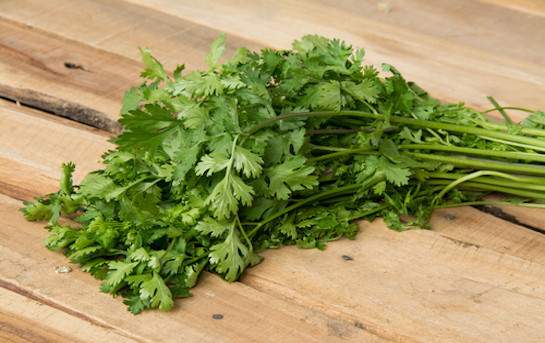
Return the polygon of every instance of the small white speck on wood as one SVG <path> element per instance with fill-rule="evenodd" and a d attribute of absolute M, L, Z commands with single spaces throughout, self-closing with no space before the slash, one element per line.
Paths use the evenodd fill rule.
<path fill-rule="evenodd" d="M 58 266 L 55 268 L 55 272 L 59 274 L 70 273 L 72 270 L 72 268 L 68 266 Z"/>

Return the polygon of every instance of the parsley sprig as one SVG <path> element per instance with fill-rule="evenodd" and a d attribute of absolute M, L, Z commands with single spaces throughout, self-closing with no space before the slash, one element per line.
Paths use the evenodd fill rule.
<path fill-rule="evenodd" d="M 141 50 L 145 69 L 142 73 L 143 84 L 126 92 L 121 112 L 122 133 L 114 140 L 116 148 L 103 154 L 104 168 L 88 174 L 79 186 L 72 183 L 73 163 L 63 164 L 59 191 L 26 204 L 23 211 L 28 220 L 47 220 L 50 235 L 45 244 L 51 249 L 63 251 L 69 259 L 102 281 L 101 291 L 123 296 L 130 311 L 136 313 L 149 308 L 172 309 L 175 297 L 187 297 L 204 270 L 218 273 L 228 281 L 236 281 L 247 267 L 260 263 L 259 251 L 286 245 L 323 249 L 327 242 L 343 237 L 354 238 L 358 230 L 355 220 L 382 217 L 391 229 L 427 228 L 432 209 L 467 205 L 508 204 L 545 208 L 545 113 L 516 107 L 502 107 L 492 98 L 493 109 L 482 113 L 461 104 L 445 104 L 433 98 L 413 82 L 407 82 L 393 66 L 383 65 L 381 70 L 363 64 L 364 52 L 338 40 L 308 35 L 293 43 L 292 49 L 255 52 L 242 48 L 223 64 L 225 37 L 221 35 L 212 45 L 207 61 L 208 70 L 187 72 L 182 64 L 169 74 L 147 49 Z M 513 123 L 506 110 L 529 111 L 528 119 L 519 124 Z M 483 197 L 491 192 L 501 192 L 509 198 L 494 202 Z M 501 124 L 484 115 L 497 110 L 507 121 Z"/>

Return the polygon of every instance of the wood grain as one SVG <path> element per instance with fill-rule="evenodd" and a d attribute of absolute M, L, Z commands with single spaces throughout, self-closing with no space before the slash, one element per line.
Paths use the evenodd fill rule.
<path fill-rule="evenodd" d="M 103 327 L 69 314 L 38 300 L 33 299 L 24 294 L 20 294 L 13 290 L 6 288 L 0 281 L 0 341 L 5 342 L 85 342 L 135 342 L 135 340 L 126 336 L 122 333 L 110 328 Z"/>
<path fill-rule="evenodd" d="M 541 0 L 480 0 L 480 1 L 491 4 L 503 7 L 509 9 L 532 15 L 543 16 L 545 17 L 545 1 Z"/>
<path fill-rule="evenodd" d="M 368 329 L 397 341 L 448 342 L 537 342 L 544 341 L 545 295 L 542 279 L 545 275 L 544 265 L 469 243 L 456 241 L 432 231 L 414 230 L 399 234 L 385 228 L 381 221 L 361 225 L 362 231 L 354 242 L 343 240 L 330 245 L 324 252 L 291 248 L 265 252 L 263 264 L 248 271 L 242 282 L 269 294 L 330 313 L 347 320 L 358 320 Z M 349 255 L 353 260 L 345 261 L 342 255 Z"/>
<path fill-rule="evenodd" d="M 204 68 L 206 55 L 212 42 L 220 32 L 212 26 L 201 25 L 166 13 L 122 1 L 96 0 L 74 0 L 70 1 L 58 0 L 26 0 L 22 2 L 18 0 L 3 0 L 0 16 L 23 23 L 28 26 L 41 29 L 65 38 L 132 59 L 139 60 L 138 47 L 146 47 L 152 49 L 153 53 L 168 69 L 173 70 L 177 64 L 185 63 L 188 69 Z M 231 35 L 226 54 L 231 54 L 239 47 L 244 46 L 254 49 L 262 46 L 248 40 Z"/>
<path fill-rule="evenodd" d="M 381 10 L 377 1 L 298 1 L 282 0 L 273 2 L 261 1 L 246 2 L 238 0 L 211 1 L 207 0 L 197 2 L 173 0 L 128 0 L 155 10 L 162 11 L 275 47 L 287 47 L 293 39 L 309 33 L 341 38 L 367 50 L 367 61 L 376 64 L 386 62 L 395 65 L 407 78 L 415 81 L 437 97 L 449 101 L 462 101 L 479 108 L 490 108 L 486 95 L 493 95 L 503 104 L 520 105 L 545 109 L 545 100 L 541 95 L 545 90 L 545 46 L 542 42 L 545 35 L 545 18 L 526 14 L 493 5 L 466 0 L 453 2 L 447 0 L 431 3 L 427 1 L 381 1 L 392 8 L 388 11 Z M 514 113 L 520 119 L 522 114 Z"/>
<path fill-rule="evenodd" d="M 75 42 L 70 41 L 48 33 L 0 18 L 0 91 L 2 96 L 33 105 L 41 109 L 111 130 L 115 130 L 122 95 L 130 85 L 137 83 L 141 65 L 134 61 Z M 75 63 L 85 69 L 66 68 L 65 63 Z"/>

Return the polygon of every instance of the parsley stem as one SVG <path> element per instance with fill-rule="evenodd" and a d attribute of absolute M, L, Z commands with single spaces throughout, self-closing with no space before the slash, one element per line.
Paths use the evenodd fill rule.
<path fill-rule="evenodd" d="M 416 153 L 410 153 L 412 157 L 428 160 L 450 163 L 456 166 L 487 169 L 494 170 L 526 174 L 545 175 L 545 166 L 531 164 L 509 163 L 493 160 L 472 158 L 465 156 L 457 156 L 435 155 Z"/>
<path fill-rule="evenodd" d="M 520 203 L 505 201 L 471 201 L 469 202 L 453 203 L 440 205 L 433 207 L 437 209 L 446 208 L 462 207 L 467 206 L 518 206 L 532 208 L 545 208 L 545 204 L 537 203 L 523 203 L 525 202 Z"/>
<path fill-rule="evenodd" d="M 535 128 L 517 127 L 517 130 L 522 134 L 533 136 L 541 137 L 545 137 L 545 130 Z M 485 122 L 476 122 L 476 125 L 478 125 L 484 128 L 494 129 L 495 130 L 507 132 L 509 131 L 509 127 L 504 124 L 499 124 L 483 121 Z M 502 107 L 508 109 L 511 107 Z"/>
<path fill-rule="evenodd" d="M 501 107 L 495 99 L 491 96 L 487 96 L 487 99 L 491 102 L 494 107 L 502 116 L 507 124 L 512 125 L 513 123 L 512 119 L 509 116 L 506 112 L 504 108 Z"/>
<path fill-rule="evenodd" d="M 504 140 L 496 138 L 494 138 L 486 136 L 480 136 L 481 138 L 495 142 L 500 143 L 507 145 L 514 146 L 536 151 L 545 152 L 545 148 L 527 144 L 514 142 Z"/>
<path fill-rule="evenodd" d="M 361 219 L 375 213 L 384 209 L 388 207 L 388 205 L 384 204 L 382 204 L 377 206 L 367 211 L 359 213 L 350 217 L 349 216 L 349 220 L 354 220 Z"/>
<path fill-rule="evenodd" d="M 314 149 L 313 150 L 332 151 L 343 151 L 350 150 L 349 148 L 333 147 L 329 146 L 325 146 L 319 145 L 309 144 L 310 148 Z"/>
<path fill-rule="evenodd" d="M 239 229 L 245 240 L 248 245 L 249 250 L 252 251 L 253 251 L 253 246 L 242 225 L 239 218 L 238 213 L 235 217 L 235 220 Z"/>
<path fill-rule="evenodd" d="M 251 239 L 258 231 L 261 228 L 268 223 L 280 217 L 289 212 L 307 204 L 334 195 L 348 192 L 352 192 L 359 189 L 366 189 L 373 186 L 378 183 L 385 179 L 383 173 L 378 173 L 374 175 L 374 176 L 359 184 L 352 184 L 328 190 L 320 192 L 309 197 L 298 201 L 292 205 L 287 207 L 281 211 L 277 212 L 263 220 L 248 233 L 248 237 Z"/>
<path fill-rule="evenodd" d="M 545 200 L 545 193 L 535 192 L 507 187 L 500 186 L 496 185 L 490 185 L 471 181 L 458 185 L 458 188 L 461 188 L 473 190 L 478 190 L 495 192 L 499 192 L 523 197 L 528 198 L 536 199 Z M 445 185 L 450 184 L 450 180 L 429 180 L 427 184 L 434 185 Z"/>
<path fill-rule="evenodd" d="M 397 116 L 389 116 L 389 122 L 424 128 L 437 129 L 461 133 L 464 133 L 501 139 L 507 141 L 526 144 L 538 147 L 545 148 L 545 141 L 539 139 L 497 131 L 469 126 L 452 124 L 448 123 L 415 119 Z M 294 112 L 277 116 L 263 121 L 251 127 L 243 134 L 248 136 L 262 129 L 272 125 L 277 121 L 306 117 L 326 117 L 349 116 L 370 119 L 384 119 L 386 115 L 359 111 L 342 111 L 340 112 L 328 111 L 322 112 Z"/>
<path fill-rule="evenodd" d="M 449 191 L 453 188 L 462 183 L 467 182 L 470 180 L 476 179 L 483 176 L 495 176 L 512 180 L 517 180 L 519 179 L 515 176 L 499 172 L 486 170 L 481 170 L 462 176 L 456 179 L 443 188 L 432 200 L 432 204 L 435 204 L 439 200 Z"/>
<path fill-rule="evenodd" d="M 348 149 L 343 151 L 339 151 L 307 159 L 307 163 L 308 162 L 312 163 L 315 162 L 332 158 L 342 157 L 343 156 L 355 154 L 364 154 L 369 153 L 375 151 L 373 148 L 369 147 L 364 147 L 362 148 L 352 149 Z"/>
<path fill-rule="evenodd" d="M 507 110 L 513 110 L 525 112 L 530 113 L 534 113 L 537 111 L 521 107 L 511 106 L 495 106 L 495 107 L 484 111 L 481 113 L 489 113 L 500 109 Z"/>
<path fill-rule="evenodd" d="M 545 162 L 545 155 L 533 153 L 500 151 L 488 150 L 472 148 L 467 148 L 454 146 L 448 145 L 450 146 L 435 144 L 402 144 L 398 146 L 399 149 L 418 150 L 430 150 L 441 151 L 454 152 L 472 155 L 476 155 L 494 157 L 506 158 L 510 159 L 532 161 Z"/>
<path fill-rule="evenodd" d="M 545 191 L 545 178 L 541 177 L 532 176 L 516 175 L 510 175 L 512 180 L 516 182 L 520 185 L 525 185 L 523 184 L 538 186 L 542 187 Z M 463 177 L 468 174 L 458 173 L 454 173 L 450 172 L 446 173 L 438 172 L 433 172 L 426 175 L 431 178 L 448 179 L 457 179 Z M 493 178 L 482 177 L 475 180 L 484 183 L 495 184 L 499 184 L 496 182 L 506 182 L 504 181 Z M 509 182 L 509 184 L 513 184 L 513 182 Z"/>

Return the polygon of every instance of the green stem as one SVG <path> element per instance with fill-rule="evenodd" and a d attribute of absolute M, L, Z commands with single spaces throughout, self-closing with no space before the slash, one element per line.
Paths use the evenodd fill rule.
<path fill-rule="evenodd" d="M 504 108 L 499 105 L 495 99 L 491 96 L 487 96 L 487 99 L 491 102 L 494 107 L 502 116 L 506 122 L 510 125 L 514 124 L 513 123 L 512 119 L 509 116 L 505 111 Z"/>
<path fill-rule="evenodd" d="M 189 265 L 194 264 L 192 263 L 196 262 L 205 257 L 208 257 L 208 253 L 206 253 L 201 255 L 200 255 L 193 258 L 187 261 L 184 261 L 184 264 Z"/>
<path fill-rule="evenodd" d="M 239 230 L 243 236 L 248 246 L 250 252 L 254 251 L 253 250 L 253 246 L 244 229 L 240 221 L 238 214 L 235 216 L 235 220 Z"/>
<path fill-rule="evenodd" d="M 541 137 L 545 137 L 545 130 L 533 128 L 529 128 L 518 126 L 517 125 L 517 130 L 520 130 L 520 133 L 526 135 Z M 504 124 L 499 124 L 483 121 L 485 122 L 476 122 L 476 124 L 484 128 L 487 128 L 495 130 L 507 132 L 509 131 L 509 127 Z M 503 108 L 507 108 L 509 107 L 505 107 Z"/>
<path fill-rule="evenodd" d="M 508 187 L 503 187 L 495 185 L 491 185 L 483 184 L 477 182 L 473 182 L 469 181 L 459 185 L 459 188 L 487 191 L 495 192 L 514 195 L 523 197 L 527 198 L 545 200 L 545 194 L 541 193 L 522 190 L 512 188 Z M 427 184 L 434 185 L 446 185 L 450 183 L 448 180 L 429 180 Z"/>
<path fill-rule="evenodd" d="M 545 175 L 545 167 L 541 165 L 513 163 L 509 163 L 492 160 L 478 159 L 465 156 L 456 156 L 434 155 L 418 153 L 410 153 L 411 156 L 422 159 L 450 163 L 456 166 L 504 171 L 524 174 Z"/>
<path fill-rule="evenodd" d="M 322 155 L 320 156 L 307 159 L 307 162 L 311 163 L 323 160 L 345 156 L 355 154 L 367 153 L 375 151 L 372 147 L 366 147 L 364 148 L 352 149 L 348 149 L 341 151 L 334 152 L 329 154 Z"/>
<path fill-rule="evenodd" d="M 356 215 L 349 217 L 349 220 L 354 220 L 366 217 L 377 212 L 382 210 L 387 207 L 389 206 L 385 204 L 381 204 L 381 205 L 375 207 L 369 210 L 362 213 L 359 213 Z"/>
<path fill-rule="evenodd" d="M 262 221 L 249 232 L 248 235 L 249 238 L 253 238 L 260 228 L 261 228 L 268 223 L 278 218 L 291 211 L 318 200 L 329 197 L 333 195 L 340 194 L 348 192 L 352 192 L 358 189 L 363 188 L 367 188 L 371 187 L 377 183 L 384 180 L 384 176 L 382 173 L 378 173 L 361 184 L 356 184 L 348 185 L 337 188 L 324 191 L 304 199 L 298 201 L 292 205 L 266 218 Z"/>
<path fill-rule="evenodd" d="M 534 138 L 528 137 L 497 131 L 493 131 L 485 129 L 467 126 L 431 121 L 422 120 L 396 116 L 389 116 L 390 122 L 403 124 L 423 128 L 438 129 L 455 132 L 471 134 L 479 136 L 484 136 L 501 139 L 512 142 L 520 143 L 538 147 L 545 148 L 545 141 Z M 327 111 L 322 112 L 296 112 L 280 115 L 261 122 L 255 125 L 245 132 L 244 135 L 250 135 L 264 128 L 272 125 L 279 120 L 285 120 L 304 117 L 330 117 L 349 116 L 370 119 L 384 119 L 384 115 L 358 111 L 343 111 L 339 112 Z"/>
<path fill-rule="evenodd" d="M 537 177 L 520 175 L 511 175 L 512 179 L 516 181 L 517 187 L 532 186 L 538 186 L 537 189 L 541 189 L 545 190 L 545 178 L 541 177 Z M 426 175 L 431 178 L 450 179 L 454 180 L 463 177 L 468 174 L 456 173 L 450 173 L 433 172 Z M 474 181 L 477 181 L 483 183 L 503 185 L 506 181 L 500 180 L 493 178 L 482 177 Z M 509 184 L 513 184 L 512 182 Z"/>
<path fill-rule="evenodd" d="M 472 148 L 468 148 L 453 146 L 449 146 L 434 144 L 403 144 L 398 146 L 399 149 L 418 150 L 427 150 L 444 151 L 460 153 L 474 155 L 505 158 L 519 160 L 545 162 L 545 155 L 532 153 L 520 152 L 498 151 Z"/>
<path fill-rule="evenodd" d="M 344 151 L 349 150 L 351 149 L 345 148 L 336 147 L 324 146 L 311 144 L 309 145 L 313 150 L 332 151 Z"/>
<path fill-rule="evenodd" d="M 535 203 L 516 203 L 505 201 L 473 201 L 469 202 L 466 202 L 440 205 L 433 207 L 438 209 L 445 208 L 450 208 L 466 206 L 516 206 L 532 208 L 545 208 L 545 204 Z"/>
<path fill-rule="evenodd" d="M 520 107 L 510 106 L 495 106 L 495 107 L 484 111 L 481 113 L 488 113 L 502 109 L 503 110 L 513 110 L 525 112 L 530 113 L 534 113 L 537 111 L 529 109 Z"/>
<path fill-rule="evenodd" d="M 317 135 L 330 135 L 343 134 L 361 132 L 372 132 L 375 130 L 371 128 L 361 127 L 363 128 L 339 128 L 333 129 L 335 128 L 322 129 L 310 130 L 306 131 L 306 135 L 310 136 Z"/>
<path fill-rule="evenodd" d="M 488 175 L 491 176 L 495 176 L 505 178 L 512 180 L 517 180 L 517 178 L 512 176 L 508 174 L 492 171 L 486 170 L 481 170 L 476 172 L 465 175 L 457 179 L 450 183 L 446 186 L 444 188 L 440 193 L 436 195 L 432 201 L 432 204 L 435 204 L 439 200 L 449 191 L 453 188 L 460 184 L 479 177 Z"/>
<path fill-rule="evenodd" d="M 527 149 L 532 150 L 543 152 L 545 152 L 545 148 L 527 144 L 515 142 L 513 142 L 501 139 L 485 136 L 480 136 L 480 138 L 487 140 L 513 146 L 520 147 Z"/>
<path fill-rule="evenodd" d="M 545 185 L 545 177 L 534 176 L 518 175 L 513 175 L 511 176 L 516 177 L 516 181 L 520 183 L 525 183 L 533 185 Z M 432 173 L 428 173 L 427 176 L 433 179 L 446 179 L 455 180 L 468 174 L 456 173 L 446 173 L 434 172 Z M 490 180 L 497 181 L 497 179 L 484 177 L 478 180 Z"/>

